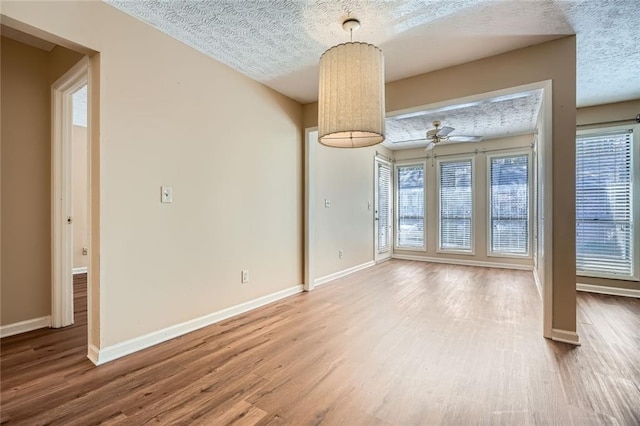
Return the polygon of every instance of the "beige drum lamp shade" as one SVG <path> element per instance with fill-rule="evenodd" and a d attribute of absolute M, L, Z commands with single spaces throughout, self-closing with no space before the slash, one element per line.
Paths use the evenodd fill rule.
<path fill-rule="evenodd" d="M 318 108 L 319 140 L 323 145 L 342 148 L 353 148 L 371 146 L 382 142 L 385 138 L 385 115 L 384 60 L 382 51 L 374 45 L 357 42 L 349 42 L 332 47 L 321 56 L 319 67 L 319 95 Z"/>

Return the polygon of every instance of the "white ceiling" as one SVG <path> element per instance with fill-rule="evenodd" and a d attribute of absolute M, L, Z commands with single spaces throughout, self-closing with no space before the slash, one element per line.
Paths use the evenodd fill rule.
<path fill-rule="evenodd" d="M 509 95 L 489 98 L 472 102 L 431 109 L 386 118 L 386 139 L 382 144 L 393 150 L 421 147 L 428 145 L 425 139 L 427 131 L 433 128 L 433 121 L 438 120 L 442 122 L 442 126 L 449 126 L 455 129 L 449 136 L 483 136 L 485 140 L 502 137 L 531 133 L 535 131 L 542 98 L 542 90 L 536 90 Z"/>
<path fill-rule="evenodd" d="M 110 4 L 286 95 L 303 103 L 317 100 L 318 60 L 322 53 L 331 46 L 348 40 L 348 36 L 341 28 L 341 23 L 348 15 L 362 20 L 362 28 L 354 34 L 354 40 L 374 43 L 384 50 L 386 65 L 386 81 L 392 81 L 538 43 L 569 34 L 577 33 L 577 99 L 579 107 L 640 98 L 640 80 L 638 68 L 640 61 L 640 10 L 638 0 L 391 0 L 213 0 L 207 1 L 105 0 Z"/>

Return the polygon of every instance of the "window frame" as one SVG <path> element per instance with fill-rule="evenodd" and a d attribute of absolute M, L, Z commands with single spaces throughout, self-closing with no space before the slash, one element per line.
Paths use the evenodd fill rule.
<path fill-rule="evenodd" d="M 393 258 L 394 251 L 395 233 L 394 219 L 395 215 L 395 199 L 394 176 L 394 166 L 393 161 L 376 155 L 374 158 L 374 201 L 372 204 L 374 211 L 374 259 L 377 263 L 379 261 L 381 262 Z M 379 241 L 378 230 L 379 224 L 379 220 L 375 219 L 376 215 L 375 213 L 378 209 L 378 199 L 379 195 L 378 178 L 378 162 L 389 167 L 389 209 L 390 229 L 391 229 L 389 237 L 390 239 L 388 252 L 388 256 L 382 256 L 378 249 Z M 380 213 L 378 210 L 377 216 L 379 217 Z"/>
<path fill-rule="evenodd" d="M 475 195 L 476 189 L 476 178 L 475 155 L 467 155 L 445 160 L 436 159 L 436 186 L 437 208 L 437 222 L 436 226 L 437 230 L 436 253 L 441 254 L 457 254 L 475 256 L 476 229 L 475 225 L 476 213 L 476 199 Z M 470 239 L 471 249 L 443 249 L 441 242 L 441 164 L 448 163 L 464 162 L 465 161 L 471 161 L 471 212 Z"/>
<path fill-rule="evenodd" d="M 632 131 L 630 167 L 631 169 L 631 182 L 630 180 L 632 231 L 631 244 L 632 255 L 631 257 L 633 273 L 631 275 L 613 274 L 604 272 L 584 271 L 578 270 L 576 265 L 576 275 L 582 277 L 600 278 L 627 281 L 640 281 L 640 233 L 637 228 L 640 223 L 640 209 L 637 205 L 640 201 L 640 124 L 629 124 L 627 125 L 599 126 L 594 126 L 576 131 L 576 136 L 574 148 L 576 153 L 576 163 L 577 161 L 577 140 L 579 136 L 598 135 L 605 135 L 628 130 Z M 577 202 L 577 169 L 576 171 L 576 185 L 574 185 L 574 202 Z M 576 243 L 576 262 L 577 264 L 577 241 Z M 577 217 L 576 220 L 576 230 L 573 232 L 577 232 Z"/>
<path fill-rule="evenodd" d="M 426 160 L 396 160 L 393 165 L 393 184 L 394 210 L 393 219 L 394 223 L 393 228 L 393 250 L 416 251 L 427 252 L 427 201 L 427 173 Z M 399 167 L 410 167 L 412 166 L 421 166 L 423 171 L 423 209 L 424 213 L 423 222 L 423 244 L 421 247 L 401 245 L 399 243 L 399 236 L 400 234 L 398 229 L 400 220 L 399 199 L 400 192 L 399 188 L 398 171 Z"/>
<path fill-rule="evenodd" d="M 486 227 L 487 257 L 522 259 L 533 259 L 532 249 L 533 235 L 533 222 L 532 217 L 533 193 L 532 154 L 531 150 L 515 150 L 507 153 L 502 153 L 486 154 L 486 170 L 487 210 Z M 528 231 L 528 242 L 527 247 L 528 249 L 526 254 L 516 254 L 495 252 L 491 250 L 492 244 L 492 234 L 491 230 L 492 212 L 491 197 L 492 193 L 491 186 L 491 160 L 494 158 L 506 158 L 523 156 L 527 155 L 528 167 L 528 207 L 527 211 Z"/>

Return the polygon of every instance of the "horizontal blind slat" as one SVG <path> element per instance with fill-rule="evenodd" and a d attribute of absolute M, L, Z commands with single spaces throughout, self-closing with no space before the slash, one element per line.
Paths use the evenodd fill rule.
<path fill-rule="evenodd" d="M 440 185 L 440 250 L 471 250 L 472 232 L 472 216 L 473 212 L 472 203 L 472 160 L 463 160 L 461 161 L 449 161 L 439 163 Z"/>
<path fill-rule="evenodd" d="M 576 267 L 579 272 L 629 276 L 633 276 L 633 227 L 631 211 L 632 201 L 632 178 L 631 161 L 633 136 L 631 132 L 624 132 L 577 136 L 576 141 Z"/>
<path fill-rule="evenodd" d="M 397 174 L 397 218 L 396 241 L 397 246 L 408 248 L 421 248 L 425 246 L 424 237 L 424 167 L 421 164 L 417 165 L 404 165 L 396 166 Z"/>
<path fill-rule="evenodd" d="M 491 157 L 490 164 L 490 240 L 490 249 L 493 254 L 527 255 L 529 251 L 529 156 L 525 154 L 507 156 Z"/>

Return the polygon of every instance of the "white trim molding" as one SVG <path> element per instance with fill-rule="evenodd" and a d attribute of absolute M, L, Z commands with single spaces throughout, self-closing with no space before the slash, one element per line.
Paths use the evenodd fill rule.
<path fill-rule="evenodd" d="M 532 271 L 537 290 L 540 297 L 542 300 L 543 291 L 542 284 L 537 270 L 534 266 L 532 270 Z"/>
<path fill-rule="evenodd" d="M 314 280 L 314 287 L 318 286 L 343 277 L 356 272 L 367 268 L 375 265 L 375 261 L 370 261 L 365 263 L 340 271 L 318 278 Z"/>
<path fill-rule="evenodd" d="M 575 331 L 571 331 L 559 329 L 552 329 L 551 339 L 559 342 L 566 343 L 574 345 L 579 346 L 581 345 L 580 340 L 578 335 Z"/>
<path fill-rule="evenodd" d="M 236 305 L 210 314 L 181 323 L 109 346 L 99 349 L 93 345 L 89 346 L 87 357 L 96 365 L 100 365 L 180 336 L 227 319 L 247 312 L 287 297 L 303 292 L 303 285 L 297 285 L 292 287 Z"/>
<path fill-rule="evenodd" d="M 51 316 L 46 316 L 0 326 L 0 338 L 7 337 L 31 331 L 38 329 L 50 327 L 51 323 Z"/>
<path fill-rule="evenodd" d="M 88 352 L 87 357 L 90 361 L 96 365 L 99 365 L 99 349 L 94 345 L 89 343 L 88 348 Z"/>
<path fill-rule="evenodd" d="M 412 255 L 396 254 L 394 252 L 393 258 L 396 259 L 427 262 L 434 263 L 452 264 L 454 265 L 483 267 L 503 269 L 523 270 L 532 271 L 533 267 L 532 265 L 504 263 L 459 259 L 432 257 L 425 257 Z"/>
<path fill-rule="evenodd" d="M 84 267 L 73 268 L 72 273 L 74 274 L 72 275 L 87 273 L 88 269 L 86 266 Z"/>
<path fill-rule="evenodd" d="M 72 94 L 88 83 L 88 72 L 89 60 L 86 56 L 51 85 L 51 133 L 52 137 L 51 148 L 51 221 L 52 282 L 51 289 L 52 310 L 51 319 L 51 325 L 56 328 L 67 326 L 73 324 L 73 288 L 72 269 L 73 256 L 72 209 L 71 144 L 73 123 L 72 118 L 73 114 L 72 101 Z"/>
<path fill-rule="evenodd" d="M 578 291 L 597 293 L 601 294 L 619 296 L 629 297 L 636 298 L 640 298 L 640 290 L 638 289 L 619 288 L 619 287 L 604 286 L 588 284 L 577 283 L 576 287 Z"/>

